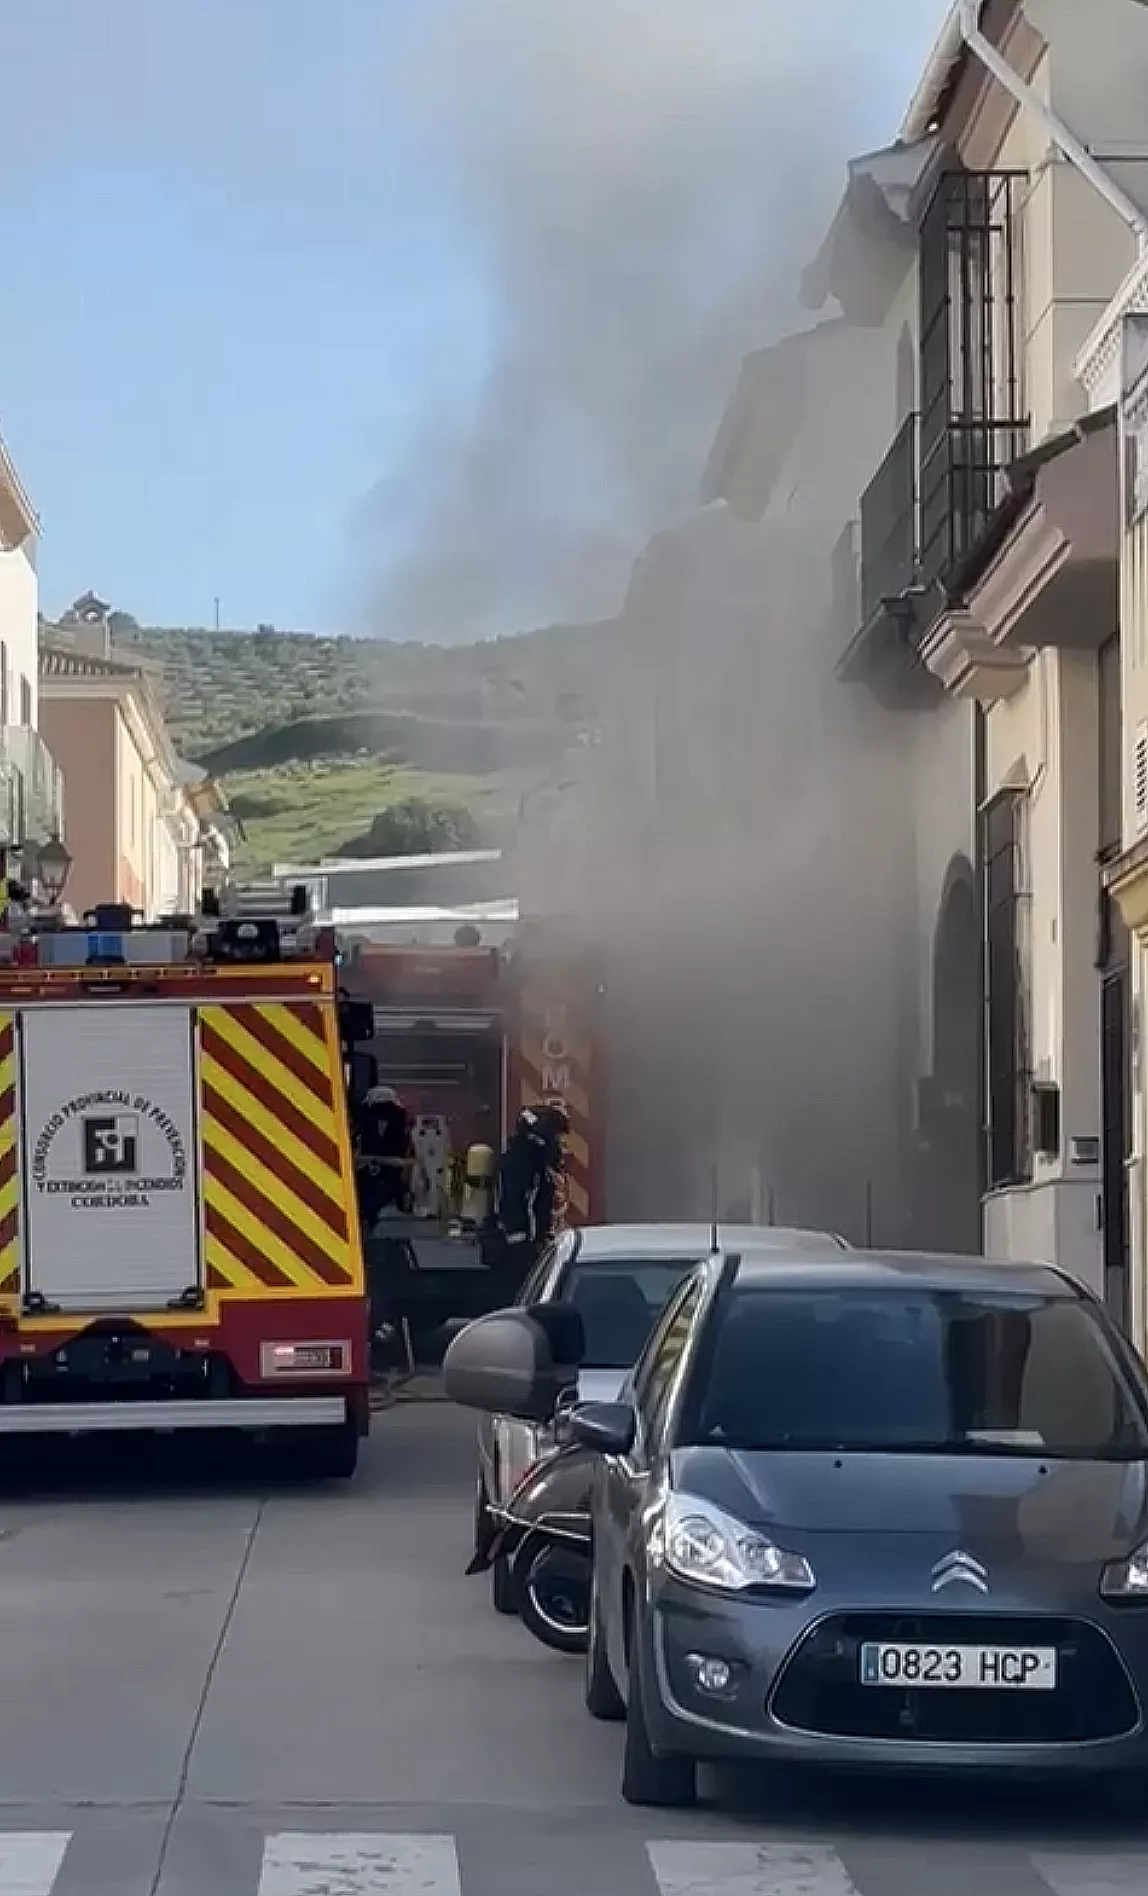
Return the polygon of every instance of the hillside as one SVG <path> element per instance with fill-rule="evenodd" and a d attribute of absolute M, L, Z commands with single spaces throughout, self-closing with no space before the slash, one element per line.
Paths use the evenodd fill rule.
<path fill-rule="evenodd" d="M 135 647 L 162 670 L 168 718 L 184 752 L 196 757 L 243 736 L 319 714 L 384 711 L 471 724 L 535 719 L 544 723 L 568 723 L 590 709 L 580 703 L 592 686 L 596 660 L 610 630 L 609 625 L 561 626 L 469 646 L 443 647 L 304 635 L 263 628 L 252 633 L 137 627 L 125 614 L 114 617 L 116 645 Z"/>
<path fill-rule="evenodd" d="M 552 775 L 568 743 L 597 720 L 595 690 L 609 625 L 559 626 L 475 645 L 449 648 L 285 633 L 266 626 L 253 633 L 142 627 L 118 612 L 113 618 L 116 648 L 131 648 L 156 667 L 172 736 L 183 754 L 219 776 L 248 834 L 237 865 L 248 873 L 277 860 L 331 854 L 364 835 L 380 811 L 413 797 L 472 814 L 482 839 L 497 842 L 508 834 L 523 792 Z"/>

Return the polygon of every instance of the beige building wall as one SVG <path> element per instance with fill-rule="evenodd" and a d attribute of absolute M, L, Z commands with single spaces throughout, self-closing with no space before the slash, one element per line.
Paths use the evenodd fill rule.
<path fill-rule="evenodd" d="M 19 547 L 0 551 L 0 724 L 24 724 L 34 728 L 37 722 L 37 659 L 38 581 L 35 563 L 36 545 L 31 537 Z"/>
<path fill-rule="evenodd" d="M 117 784 L 118 712 L 114 702 L 58 700 L 45 695 L 40 708 L 42 733 L 64 774 L 65 784 L 73 787 L 68 799 L 67 843 L 73 859 L 64 898 L 79 915 L 98 902 L 120 899 L 117 843 L 119 804 Z"/>
<path fill-rule="evenodd" d="M 992 683 L 984 684 L 986 800 L 1005 787 L 1026 789 L 1023 858 L 1030 1056 L 1034 1079 L 1054 1082 L 1061 1090 L 1062 1149 L 1056 1158 L 1035 1157 L 1031 1181 L 991 1192 L 985 1204 L 985 1248 L 1002 1255 L 1051 1257 L 1100 1284 L 1099 1169 L 1072 1156 L 1100 1132 L 1099 979 L 1094 963 L 1098 898 L 1099 730 L 1097 662 L 1093 653 L 1047 650 L 1028 654 L 1027 671 L 1008 677 L 1006 697 Z M 1067 428 L 1088 406 L 1076 369 L 1080 346 L 1126 272 L 1135 252 L 1131 230 L 1057 150 L 1038 114 L 1022 108 L 972 59 L 943 126 L 969 169 L 1024 172 L 1019 253 L 1023 344 L 1023 400 L 1033 446 Z M 999 42 L 1010 64 L 1087 145 L 1099 153 L 1148 138 L 1148 14 L 1131 7 L 1104 7 L 1103 33 L 1092 9 L 1069 0 L 1028 0 Z M 1148 184 L 1148 166 L 1115 167 L 1128 188 Z"/>
<path fill-rule="evenodd" d="M 1130 1234 L 1133 1338 L 1143 1352 L 1148 1346 L 1148 1072 L 1142 1040 L 1148 1015 L 1148 513 L 1143 512 L 1143 485 L 1148 469 L 1148 254 L 1132 268 L 1086 340 L 1078 361 L 1079 375 L 1094 411 L 1117 402 L 1120 415 L 1121 505 L 1122 521 L 1120 591 L 1121 706 L 1120 763 L 1122 855 L 1109 871 L 1109 882 L 1130 931 L 1131 1018 L 1128 1024 L 1131 1107 L 1126 1169 Z"/>
<path fill-rule="evenodd" d="M 202 889 L 202 852 L 199 847 L 200 823 L 181 777 L 181 768 L 147 692 L 129 668 L 80 654 L 73 665 L 67 653 L 56 653 L 57 669 L 43 677 L 41 701 L 45 730 L 59 747 L 60 761 L 71 787 L 69 845 L 74 860 L 65 897 L 79 913 L 99 902 L 126 902 L 150 920 L 165 912 L 195 912 Z"/>

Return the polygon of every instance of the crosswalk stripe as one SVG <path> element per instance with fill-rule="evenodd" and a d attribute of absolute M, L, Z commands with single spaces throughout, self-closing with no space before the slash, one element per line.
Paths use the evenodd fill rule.
<path fill-rule="evenodd" d="M 257 1896 L 462 1896 L 469 1879 L 461 1873 L 455 1835 L 411 1833 L 333 1833 L 310 1831 L 264 1834 Z M 757 1842 L 694 1838 L 641 1840 L 627 1839 L 628 1849 L 645 1854 L 659 1896 L 894 1896 L 912 1888 L 899 1861 L 881 1874 L 878 1862 L 851 1875 L 841 1854 L 828 1844 L 785 1841 Z M 1018 1873 L 1027 1891 L 1031 1874 L 1051 1896 L 1148 1896 L 1148 1850 L 1102 1852 L 1060 1849 L 1009 1852 L 1015 1874 L 1005 1883 L 989 1878 L 993 1891 L 1011 1887 Z M 0 1896 L 55 1896 L 63 1872 L 68 1889 L 84 1887 L 86 1831 L 0 1832 Z M 531 1845 L 523 1858 L 512 1842 L 501 1884 L 513 1892 L 585 1889 L 574 1862 L 554 1864 Z M 941 1866 L 944 1889 L 984 1881 L 959 1852 Z M 505 1844 L 483 1851 L 483 1863 L 463 1862 L 484 1890 L 499 1886 L 491 1877 Z M 549 1861 L 553 1876 L 538 1871 Z M 635 1861 L 625 1884 L 634 1882 Z M 256 1863 L 248 1858 L 251 1881 Z M 104 1872 L 95 1879 L 105 1888 Z"/>
<path fill-rule="evenodd" d="M 51 1896 L 72 1836 L 72 1832 L 0 1832 L 0 1891 L 3 1896 Z"/>
<path fill-rule="evenodd" d="M 461 1896 L 457 1853 L 453 1837 L 440 1835 L 394 1834 L 277 1833 L 266 1838 L 257 1896 Z"/>
<path fill-rule="evenodd" d="M 661 1896 L 861 1896 L 836 1850 L 824 1845 L 764 1844 L 669 1840 L 648 1842 L 647 1852 Z"/>
<path fill-rule="evenodd" d="M 1143 1896 L 1148 1887 L 1148 1853 L 1130 1854 L 1114 1856 L 1063 1852 L 1032 1853 L 1030 1862 L 1055 1896 Z"/>

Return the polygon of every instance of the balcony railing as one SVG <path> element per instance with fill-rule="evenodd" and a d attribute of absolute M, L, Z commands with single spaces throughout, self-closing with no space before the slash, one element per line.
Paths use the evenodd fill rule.
<path fill-rule="evenodd" d="M 62 773 L 39 733 L 32 727 L 20 725 L 0 726 L 0 829 L 4 830 L 0 841 L 12 843 L 43 842 L 62 832 L 64 809 L 64 787 Z"/>
<path fill-rule="evenodd" d="M 1021 269 L 1023 206 L 1028 180 L 1022 171 L 970 172 L 958 167 L 942 175 L 923 217 L 920 234 L 919 493 L 921 582 L 928 587 L 946 579 L 972 549 L 1004 494 L 1006 470 L 1030 445 L 1023 385 L 1024 344 Z"/>
<path fill-rule="evenodd" d="M 885 600 L 896 598 L 915 585 L 919 564 L 918 502 L 917 486 L 918 422 L 915 414 L 905 420 L 861 501 L 860 528 L 860 587 L 861 625 L 868 624 Z"/>
<path fill-rule="evenodd" d="M 1020 420 L 993 422 L 952 418 L 923 454 L 920 470 L 920 574 L 925 585 L 948 576 L 972 549 L 1006 491 L 1008 469 L 1028 449 L 1028 424 Z"/>

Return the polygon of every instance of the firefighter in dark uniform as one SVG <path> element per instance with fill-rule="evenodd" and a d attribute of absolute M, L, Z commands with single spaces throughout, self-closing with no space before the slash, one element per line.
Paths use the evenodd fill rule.
<path fill-rule="evenodd" d="M 505 1263 L 508 1276 L 520 1283 L 544 1244 L 552 1237 L 563 1162 L 562 1141 L 570 1126 L 564 1110 L 554 1103 L 522 1109 L 501 1157 L 498 1170 L 497 1216 L 505 1249 Z"/>
<path fill-rule="evenodd" d="M 358 1152 L 361 1163 L 361 1196 L 364 1224 L 369 1232 L 384 1211 L 410 1212 L 410 1179 L 414 1161 L 411 1117 L 393 1089 L 384 1085 L 375 1085 L 367 1092 L 358 1115 Z"/>

